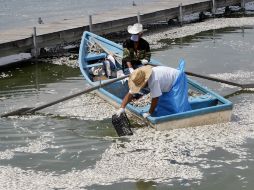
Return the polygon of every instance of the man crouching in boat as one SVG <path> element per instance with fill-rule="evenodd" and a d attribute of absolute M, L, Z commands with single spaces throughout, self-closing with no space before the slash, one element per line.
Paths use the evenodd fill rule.
<path fill-rule="evenodd" d="M 145 65 L 150 61 L 151 55 L 149 43 L 144 39 L 142 38 L 143 32 L 143 26 L 142 24 L 136 23 L 136 24 L 128 26 L 128 31 L 131 35 L 130 39 L 127 39 L 123 44 L 123 53 L 122 66 L 124 74 L 128 74 L 132 73 L 135 69 L 143 65 Z"/>
<path fill-rule="evenodd" d="M 120 108 L 116 114 L 119 115 L 124 112 L 126 106 L 132 99 L 134 94 L 139 92 L 143 87 L 149 87 L 152 100 L 149 112 L 141 114 L 145 118 L 151 115 L 155 117 L 164 116 L 166 115 L 192 110 L 188 101 L 188 91 L 187 80 L 186 76 L 184 72 L 184 61 L 181 61 L 179 65 L 179 69 L 169 68 L 171 67 L 161 66 L 153 67 L 148 65 L 141 67 L 137 69 L 130 75 L 128 84 L 129 86 L 129 91 L 124 98 Z"/>

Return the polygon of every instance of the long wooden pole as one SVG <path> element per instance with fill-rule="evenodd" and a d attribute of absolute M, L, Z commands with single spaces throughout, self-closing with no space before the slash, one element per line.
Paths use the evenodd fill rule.
<path fill-rule="evenodd" d="M 51 106 L 59 103 L 70 99 L 92 91 L 100 88 L 113 83 L 124 79 L 130 76 L 128 75 L 126 75 L 115 79 L 109 80 L 105 82 L 100 83 L 100 84 L 86 89 L 77 93 L 65 97 L 51 102 L 37 107 L 31 108 L 22 108 L 15 111 L 14 111 L 1 115 L 1 117 L 6 117 L 16 115 L 21 115 L 32 114 L 37 111 Z"/>
<path fill-rule="evenodd" d="M 236 86 L 244 89 L 245 88 L 254 88 L 254 84 L 253 83 L 247 84 L 241 84 L 229 81 L 228 81 L 221 79 L 220 79 L 213 77 L 206 76 L 195 73 L 190 72 L 186 71 L 185 72 L 187 75 L 196 77 L 205 79 L 210 80 L 216 82 L 218 82 L 226 84 L 233 86 Z M 149 65 L 156 66 L 158 66 L 158 64 L 155 64 L 149 63 Z"/>
<path fill-rule="evenodd" d="M 36 31 L 36 27 L 33 27 L 33 43 L 34 49 L 31 51 L 34 53 L 32 53 L 35 58 L 39 57 L 38 56 L 37 45 L 37 40 L 36 39 L 37 35 Z"/>

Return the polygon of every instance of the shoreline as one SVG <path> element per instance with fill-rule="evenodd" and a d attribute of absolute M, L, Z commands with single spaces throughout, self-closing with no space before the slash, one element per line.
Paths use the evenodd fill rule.
<path fill-rule="evenodd" d="M 143 38 L 147 40 L 150 44 L 151 50 L 153 51 L 161 48 L 165 45 L 164 44 L 161 40 L 166 39 L 175 39 L 197 34 L 201 32 L 202 32 L 215 29 L 215 30 L 229 27 L 254 27 L 254 17 L 245 17 L 241 18 L 226 18 L 210 19 L 204 22 L 187 24 L 181 27 L 176 27 L 168 29 L 162 29 L 165 31 L 157 32 L 151 31 L 154 33 L 150 34 L 145 32 Z M 64 64 L 68 66 L 74 67 L 78 67 L 77 61 L 73 60 L 69 62 L 68 57 L 64 56 L 57 58 L 52 61 L 53 64 L 57 64 L 59 65 Z"/>

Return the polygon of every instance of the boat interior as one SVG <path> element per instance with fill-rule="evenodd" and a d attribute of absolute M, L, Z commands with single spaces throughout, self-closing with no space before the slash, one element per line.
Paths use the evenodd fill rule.
<path fill-rule="evenodd" d="M 201 88 L 198 87 L 192 80 L 188 79 L 188 85 L 189 101 L 193 110 L 203 108 L 214 106 L 220 104 L 220 101 L 214 96 L 205 90 Z M 86 57 L 86 61 L 87 63 L 84 69 L 86 70 L 87 74 L 92 82 L 97 82 L 101 80 L 101 82 L 105 80 L 110 80 L 105 74 L 105 72 L 99 72 L 95 74 L 95 73 L 90 72 L 91 69 L 97 69 L 102 71 L 105 70 L 104 61 L 107 55 L 106 53 L 101 53 L 99 54 L 90 54 Z M 128 91 L 129 91 L 128 84 L 127 80 L 125 81 L 118 81 L 116 82 L 103 87 L 103 89 L 116 98 L 122 100 Z M 133 103 L 132 106 L 133 106 L 138 110 L 141 112 L 147 111 L 149 108 L 149 101 L 145 101 L 147 102 L 142 105 L 142 103 L 138 104 Z M 140 93 L 135 95 L 134 97 L 134 101 L 132 102 L 138 102 L 144 96 L 150 93 L 149 89 L 145 89 Z M 121 69 L 121 65 L 117 63 L 117 66 L 120 71 Z"/>

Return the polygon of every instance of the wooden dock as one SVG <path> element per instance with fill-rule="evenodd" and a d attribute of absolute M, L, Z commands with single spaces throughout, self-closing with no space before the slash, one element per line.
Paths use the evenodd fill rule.
<path fill-rule="evenodd" d="M 210 11 L 214 9 L 228 6 L 239 5 L 244 6 L 245 3 L 250 2 L 254 0 L 180 0 L 159 0 L 153 3 L 148 3 L 141 6 L 135 6 L 101 13 L 85 18 L 78 18 L 43 24 L 39 24 L 35 26 L 17 29 L 2 31 L 0 33 L 0 57 L 20 53 L 31 51 L 34 47 L 41 48 L 58 44 L 61 44 L 65 42 L 72 42 L 80 39 L 84 30 L 88 30 L 91 26 L 92 32 L 98 34 L 107 34 L 113 32 L 122 31 L 126 30 L 127 26 L 136 23 L 140 19 L 141 24 L 148 24 L 160 21 L 167 21 L 176 17 L 180 18 L 184 15 L 187 15 L 198 12 Z M 33 38 L 34 28 L 36 26 L 36 38 Z"/>

